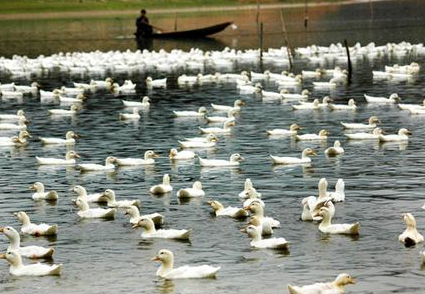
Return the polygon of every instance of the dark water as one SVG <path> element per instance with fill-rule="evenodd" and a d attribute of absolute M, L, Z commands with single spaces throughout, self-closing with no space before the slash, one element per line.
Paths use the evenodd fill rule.
<path fill-rule="evenodd" d="M 171 110 L 197 109 L 210 103 L 230 104 L 240 96 L 233 85 L 203 85 L 188 89 L 178 87 L 172 74 L 167 89 L 148 92 L 143 84 L 144 75 L 114 76 L 120 82 L 129 77 L 137 84 L 137 95 L 116 97 L 106 92 L 91 93 L 81 112 L 73 118 L 51 118 L 46 111 L 57 106 L 41 104 L 39 99 L 27 97 L 22 101 L 1 100 L 0 113 L 11 113 L 22 107 L 31 121 L 29 130 L 33 136 L 61 136 L 71 128 L 82 136 L 75 147 L 84 162 L 102 162 L 106 156 L 139 157 L 145 150 L 153 149 L 162 156 L 153 167 L 120 169 L 112 173 L 81 174 L 73 168 L 38 168 L 34 156 L 62 156 L 67 150 L 63 147 L 44 147 L 34 138 L 26 148 L 0 148 L 0 225 L 20 226 L 11 213 L 23 209 L 37 222 L 57 223 L 59 227 L 58 239 L 24 237 L 24 243 L 56 247 L 54 262 L 65 264 L 62 277 L 14 278 L 9 276 L 7 262 L 0 262 L 0 293 L 54 292 L 59 293 L 246 293 L 282 293 L 287 284 L 305 284 L 333 279 L 339 272 L 348 272 L 358 279 L 358 284 L 349 288 L 348 293 L 423 293 L 424 270 L 421 266 L 419 255 L 422 246 L 407 249 L 396 239 L 404 229 L 401 213 L 410 212 L 415 215 L 420 233 L 425 227 L 423 187 L 425 155 L 423 148 L 425 141 L 424 117 L 410 115 L 391 106 L 371 107 L 364 103 L 363 94 L 387 95 L 396 91 L 406 103 L 420 103 L 423 98 L 424 71 L 411 83 L 372 82 L 371 70 L 382 70 L 385 64 L 417 62 L 423 65 L 424 57 L 407 56 L 402 58 L 391 56 L 381 60 L 364 58 L 356 60 L 352 85 L 338 88 L 330 94 L 340 104 L 353 97 L 360 105 L 356 112 L 303 111 L 293 112 L 288 104 L 262 101 L 255 96 L 242 96 L 247 103 L 237 120 L 233 135 L 222 137 L 216 149 L 200 152 L 202 157 L 225 158 L 237 151 L 247 159 L 239 169 L 202 169 L 197 161 L 177 165 L 171 164 L 167 157 L 170 148 L 177 146 L 177 140 L 198 135 L 197 126 L 206 125 L 204 121 L 175 119 Z M 114 221 L 80 221 L 70 200 L 75 197 L 67 190 L 76 183 L 85 186 L 89 192 L 114 189 L 119 199 L 140 199 L 142 203 L 141 213 L 159 212 L 164 215 L 166 228 L 192 228 L 191 243 L 162 240 L 144 241 L 139 238 L 141 231 L 131 229 L 127 217 L 120 212 Z M 240 206 L 239 194 L 247 177 L 251 178 L 266 203 L 266 214 L 279 220 L 283 228 L 275 230 L 275 237 L 284 237 L 291 242 L 289 255 L 267 250 L 251 250 L 248 237 L 238 231 L 245 223 L 225 218 L 213 218 L 205 200 L 216 199 L 227 205 Z M 336 206 L 335 223 L 361 222 L 361 237 L 325 236 L 319 232 L 316 224 L 299 221 L 302 197 L 317 195 L 317 183 L 321 177 L 326 177 L 332 189 L 338 177 L 346 181 L 346 202 Z M 403 126 L 412 131 L 413 136 L 407 145 L 346 142 L 339 121 L 364 121 L 373 114 L 381 118 L 385 130 L 392 134 Z M 205 263 L 222 266 L 217 280 L 193 280 L 165 282 L 154 275 L 158 266 L 150 260 L 162 247 L 175 251 L 176 265 Z M 267 138 L 264 130 L 276 127 L 288 127 L 293 121 L 304 127 L 304 132 L 314 133 L 325 127 L 332 133 L 327 144 L 298 143 L 289 139 L 275 140 Z M 124 123 L 118 120 L 118 113 L 123 111 L 120 98 L 136 100 L 147 93 L 153 101 L 150 110 L 143 113 L 139 122 Z M 273 166 L 268 159 L 269 154 L 296 156 L 306 147 L 313 147 L 319 154 L 310 168 Z M 365 31 L 361 38 L 383 42 L 402 40 L 420 42 L 421 27 L 414 28 L 404 15 L 408 28 L 395 29 L 394 34 L 384 34 L 378 30 Z M 35 181 L 42 181 L 47 188 L 58 190 L 60 198 L 56 205 L 33 202 L 27 187 Z M 188 186 L 198 179 L 202 181 L 206 195 L 202 200 L 180 203 L 174 194 L 177 190 Z M 160 182 L 164 173 L 170 173 L 174 192 L 159 199 L 148 194 L 149 187 Z M 52 89 L 61 85 L 71 86 L 72 78 L 56 74 L 38 79 L 44 89 Z M 336 139 L 341 141 L 346 153 L 340 158 L 329 160 L 322 153 Z M 341 7 L 339 21 L 333 20 L 339 26 L 350 8 L 369 9 L 366 5 Z M 338 32 L 327 32 L 321 42 L 327 44 L 340 36 Z M 316 66 L 300 61 L 296 65 L 295 72 Z M 315 98 L 325 94 L 314 90 L 307 80 L 302 86 L 311 89 Z M 0 250 L 4 251 L 8 243 L 6 237 L 0 237 Z M 419 5 L 414 1 L 405 1 L 414 12 Z M 376 11 L 385 4 L 397 8 L 398 3 L 374 4 Z M 23 48 L 30 56 L 42 48 Z M 234 70 L 251 69 L 258 70 L 257 66 L 240 66 Z M 264 84 L 267 90 L 277 90 L 274 84 Z M 120 41 L 124 49 L 132 41 Z M 46 53 L 57 48 L 45 47 Z M 283 69 L 270 67 L 276 72 Z M 9 82 L 4 76 L 1 82 Z"/>

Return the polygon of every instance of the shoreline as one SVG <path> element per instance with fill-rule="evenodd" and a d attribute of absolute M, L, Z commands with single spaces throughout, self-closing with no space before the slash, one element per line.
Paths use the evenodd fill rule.
<path fill-rule="evenodd" d="M 91 11 L 54 12 L 30 13 L 26 13 L 0 14 L 2 20 L 17 20 L 40 19 L 57 19 L 76 18 L 99 17 L 106 17 L 129 16 L 138 14 L 138 10 L 113 10 L 111 11 L 97 10 Z M 247 5 L 217 6 L 189 7 L 181 8 L 167 8 L 149 9 L 149 15 L 160 14 L 192 13 L 207 12 L 234 11 L 241 10 L 257 10 L 257 4 L 249 4 Z M 346 0 L 339 2 L 323 2 L 309 3 L 307 7 L 332 6 L 379 2 L 388 1 L 393 1 L 391 0 Z M 261 4 L 261 10 L 269 9 L 300 8 L 305 7 L 304 3 L 276 3 L 272 4 Z"/>

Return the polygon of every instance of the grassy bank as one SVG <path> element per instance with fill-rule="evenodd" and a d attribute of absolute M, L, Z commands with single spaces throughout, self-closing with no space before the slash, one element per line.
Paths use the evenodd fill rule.
<path fill-rule="evenodd" d="M 143 0 L 145 1 L 137 0 L 12 0 L 0 0 L 0 14 L 44 13 L 53 12 L 59 13 L 64 12 L 97 11 L 109 11 L 132 10 L 138 11 L 143 7 L 147 9 L 166 9 L 192 7 L 198 7 L 239 5 L 256 4 L 257 0 Z M 304 3 L 306 0 L 261 0 L 261 4 L 267 4 L 276 3 L 280 4 L 291 3 Z M 308 0 L 309 3 L 326 2 L 337 2 L 343 0 Z"/>

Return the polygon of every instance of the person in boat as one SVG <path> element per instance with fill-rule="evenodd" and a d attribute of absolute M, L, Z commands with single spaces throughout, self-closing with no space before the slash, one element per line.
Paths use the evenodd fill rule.
<path fill-rule="evenodd" d="M 136 20 L 136 25 L 137 29 L 136 34 L 137 37 L 148 37 L 152 35 L 153 31 L 153 26 L 149 24 L 149 20 L 147 16 L 145 15 L 147 14 L 145 9 L 142 9 L 140 12 L 140 18 L 139 16 Z"/>

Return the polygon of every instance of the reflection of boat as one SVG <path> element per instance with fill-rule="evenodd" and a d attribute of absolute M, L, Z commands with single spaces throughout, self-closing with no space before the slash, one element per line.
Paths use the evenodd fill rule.
<path fill-rule="evenodd" d="M 224 23 L 223 23 L 212 26 L 197 29 L 182 31 L 167 32 L 159 33 L 155 33 L 151 35 L 151 38 L 160 39 L 169 39 L 192 38 L 202 38 L 222 31 L 232 24 L 232 22 L 226 22 Z M 135 37 L 139 38 L 138 36 Z"/>

